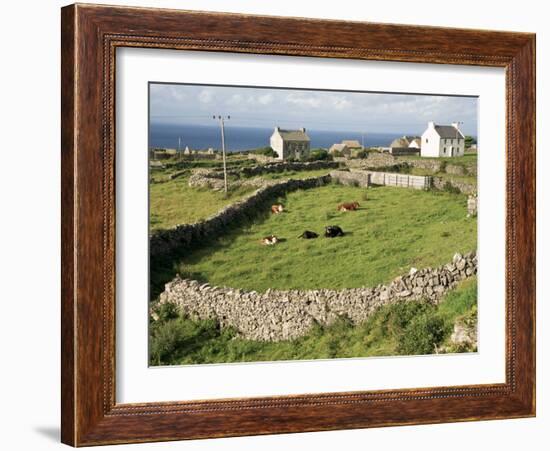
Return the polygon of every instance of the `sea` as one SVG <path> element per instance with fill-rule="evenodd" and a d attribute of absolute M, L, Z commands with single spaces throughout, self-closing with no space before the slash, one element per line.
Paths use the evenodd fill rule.
<path fill-rule="evenodd" d="M 187 146 L 192 149 L 221 149 L 221 135 L 219 126 L 189 125 L 158 123 L 151 122 L 149 129 L 149 148 L 162 148 L 183 149 Z M 343 140 L 356 140 L 368 147 L 388 147 L 393 140 L 408 133 L 364 133 L 353 131 L 314 130 L 307 129 L 306 131 L 311 140 L 310 148 L 329 148 L 332 144 L 341 142 Z M 231 152 L 236 152 L 268 146 L 270 137 L 273 132 L 273 128 L 259 128 L 235 126 L 226 123 L 225 130 L 226 151 Z"/>

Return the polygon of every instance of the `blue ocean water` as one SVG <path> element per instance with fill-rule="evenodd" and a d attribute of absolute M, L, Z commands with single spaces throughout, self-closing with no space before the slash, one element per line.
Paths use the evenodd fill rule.
<path fill-rule="evenodd" d="M 221 136 L 219 126 L 165 124 L 151 122 L 149 130 L 149 147 L 162 148 L 178 148 L 178 144 L 182 150 L 187 146 L 192 149 L 206 149 L 211 147 L 215 149 L 221 148 Z M 225 126 L 226 148 L 228 152 L 234 152 L 268 146 L 270 137 L 273 132 L 273 128 L 258 128 L 234 126 L 228 123 Z M 307 129 L 307 133 L 311 140 L 311 148 L 321 147 L 326 148 L 345 139 L 355 139 L 362 143 L 362 134 L 358 132 L 318 130 Z M 365 146 L 389 146 L 393 139 L 402 136 L 407 133 L 365 133 L 363 140 Z"/>

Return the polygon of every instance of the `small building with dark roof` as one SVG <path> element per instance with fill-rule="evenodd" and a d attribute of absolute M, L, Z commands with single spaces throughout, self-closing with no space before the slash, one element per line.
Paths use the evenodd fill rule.
<path fill-rule="evenodd" d="M 334 143 L 329 149 L 328 153 L 334 156 L 346 156 L 350 154 L 350 150 L 346 144 L 342 143 Z"/>
<path fill-rule="evenodd" d="M 450 125 L 438 125 L 433 122 L 429 122 L 426 131 L 422 134 L 421 141 L 421 157 L 458 157 L 464 155 L 465 143 L 465 137 L 459 128 L 458 123 L 453 123 Z"/>
<path fill-rule="evenodd" d="M 277 154 L 277 158 L 280 160 L 287 160 L 290 158 L 298 160 L 305 158 L 309 155 L 310 149 L 310 139 L 306 132 L 305 128 L 301 128 L 297 130 L 282 129 L 279 127 L 275 127 L 274 131 L 270 138 L 270 146 Z"/>
<path fill-rule="evenodd" d="M 390 145 L 389 152 L 394 155 L 416 155 L 420 153 L 421 138 L 418 136 L 403 135 L 402 137 L 394 139 Z"/>

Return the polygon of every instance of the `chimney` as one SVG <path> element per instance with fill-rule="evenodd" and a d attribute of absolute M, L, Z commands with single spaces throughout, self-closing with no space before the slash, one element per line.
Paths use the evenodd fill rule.
<path fill-rule="evenodd" d="M 451 125 L 456 129 L 458 130 L 459 128 L 459 123 L 457 122 L 453 122 Z"/>
<path fill-rule="evenodd" d="M 429 121 L 428 124 L 428 128 L 431 129 L 435 128 L 435 123 L 433 121 Z"/>
<path fill-rule="evenodd" d="M 306 130 L 303 126 L 300 130 L 301 130 L 304 134 Z"/>
<path fill-rule="evenodd" d="M 276 131 L 280 131 L 280 127 L 278 126 L 276 126 L 275 129 Z"/>

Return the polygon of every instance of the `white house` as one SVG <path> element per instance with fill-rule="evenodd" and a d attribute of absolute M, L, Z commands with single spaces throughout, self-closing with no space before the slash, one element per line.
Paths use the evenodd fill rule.
<path fill-rule="evenodd" d="M 310 147 L 310 139 L 306 133 L 305 127 L 297 130 L 284 130 L 279 127 L 275 127 L 274 131 L 270 139 L 270 146 L 277 154 L 277 158 L 280 160 L 286 160 L 290 158 L 297 159 L 301 159 L 309 155 Z"/>
<path fill-rule="evenodd" d="M 429 122 L 428 127 L 421 137 L 421 157 L 456 157 L 464 155 L 465 143 L 465 138 L 458 126 L 458 122 L 451 125 L 437 125 L 433 122 Z"/>

